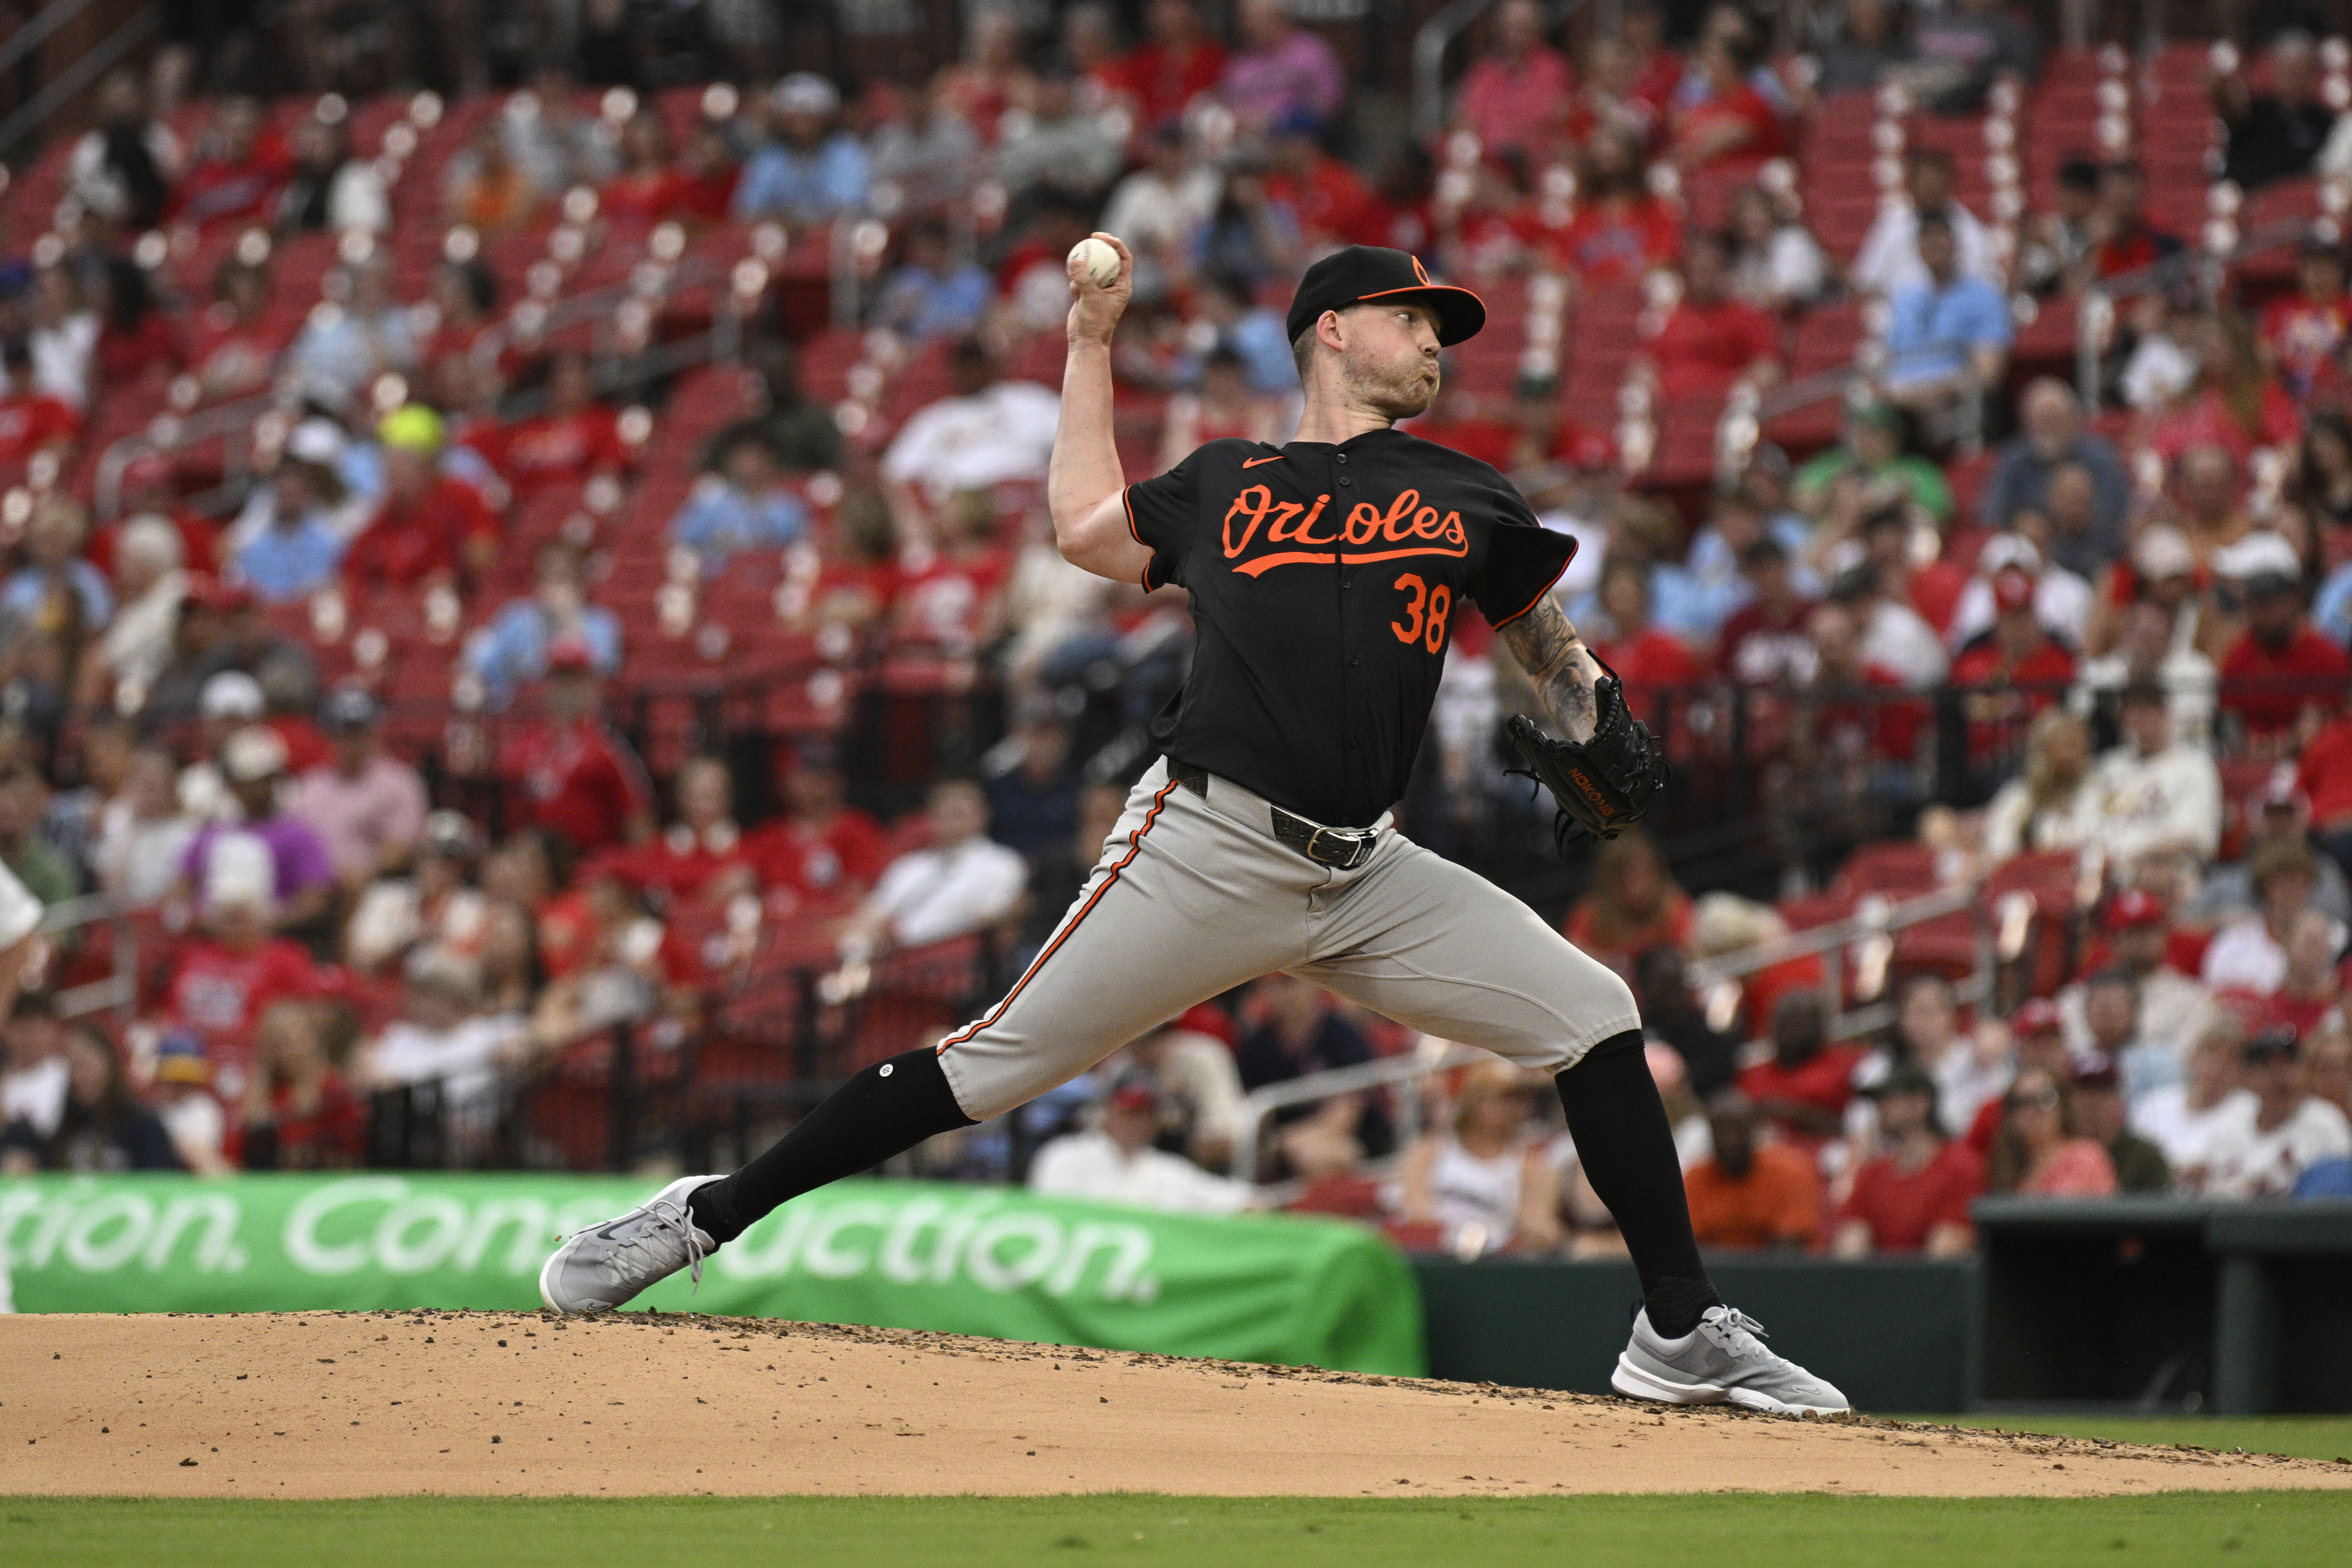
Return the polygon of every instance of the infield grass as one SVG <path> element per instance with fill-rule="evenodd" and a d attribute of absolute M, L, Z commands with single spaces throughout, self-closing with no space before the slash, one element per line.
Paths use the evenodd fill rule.
<path fill-rule="evenodd" d="M 1473 1563 L 1477 1568 L 1667 1568 L 1685 1563 L 1718 1568 L 1821 1568 L 1900 1563 L 1908 1568 L 2200 1563 L 2306 1568 L 2342 1559 L 2352 1504 L 2346 1493 L 2272 1492 L 2083 1500 L 1931 1500 L 1745 1495 L 1479 1500 L 1219 1499 L 1119 1494 L 1037 1499 L 401 1499 L 320 1501 L 0 1499 L 0 1563 L 65 1568 L 530 1568 L 536 1565 L 715 1568 L 769 1563 L 1055 1568 L 1095 1563 L 1193 1568 L 1229 1563 L 1297 1568 Z"/>
<path fill-rule="evenodd" d="M 2352 1458 L 2352 1417 L 2333 1415 L 2245 1417 L 2181 1415 L 2136 1416 L 1970 1414 L 1958 1416 L 1897 1417 L 2007 1431 L 2041 1433 L 2141 1444 L 2188 1445 L 2226 1453 L 2234 1449 L 2325 1460 Z"/>

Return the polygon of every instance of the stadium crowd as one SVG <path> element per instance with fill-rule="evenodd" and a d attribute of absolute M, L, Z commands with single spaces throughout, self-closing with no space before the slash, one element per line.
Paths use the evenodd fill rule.
<path fill-rule="evenodd" d="M 1974 129 L 2041 100 L 2041 42 L 1996 0 L 1921 11 L 1853 0 L 1779 53 L 1772 17 L 1717 5 L 1679 38 L 1654 5 L 1569 40 L 1531 0 L 1493 6 L 1428 138 L 1368 127 L 1340 51 L 1276 0 L 1149 4 L 972 9 L 960 56 L 920 80 L 790 70 L 739 90 L 659 94 L 624 48 L 536 57 L 518 90 L 388 121 L 334 94 L 265 101 L 179 51 L 105 83 L 86 132 L 52 138 L 55 210 L 0 194 L 0 858 L 56 916 L 0 1036 L 0 1171 L 319 1169 L 420 1157 L 457 1165 L 593 1163 L 603 1148 L 563 1113 L 640 1080 L 676 1092 L 791 1079 L 813 1029 L 844 1068 L 934 1027 L 1036 952 L 1093 861 L 1188 653 L 1181 597 L 1099 583 L 1058 560 L 1042 509 L 1071 243 L 1100 226 L 1136 253 L 1135 303 L 1118 342 L 1123 450 L 1137 479 L 1217 436 L 1283 439 L 1297 389 L 1279 310 L 1307 261 L 1349 242 L 1410 247 L 1447 277 L 1581 314 L 1553 358 L 1457 365 L 1417 433 L 1496 462 L 1583 548 L 1559 592 L 1680 760 L 1734 764 L 1769 847 L 1759 879 L 1684 890 L 1667 828 L 1582 855 L 1564 930 L 1635 984 L 1703 1242 L 1861 1253 L 1965 1250 L 1977 1194 L 2267 1195 L 2352 1189 L 2352 1042 L 2344 1005 L 2352 846 L 2352 320 L 2342 236 L 2314 198 L 2285 268 L 2222 265 L 2206 234 L 2168 232 L 2127 137 L 2041 148 L 2047 186 L 1984 211 L 1981 170 L 1918 131 L 1858 236 L 1815 222 L 1792 171 L 1856 104 Z M 1283 1204 L 1376 1218 L 1411 1246 L 1606 1254 L 1614 1236 L 1540 1087 L 1493 1065 L 1446 1076 L 1418 1126 L 1382 1091 L 1286 1107 L 1255 1140 L 1249 1091 L 1431 1045 L 1278 974 L 1179 1018 L 1034 1109 L 919 1154 L 925 1169 L 1175 1208 Z M 560 241 L 632 255 L 761 232 L 874 237 L 854 330 L 823 336 L 756 278 L 737 365 L 651 371 L 608 342 L 516 330 Z M 2342 50 L 2286 31 L 2250 63 L 2216 52 L 2196 100 L 2234 193 L 2352 177 Z M 1465 624 L 1403 822 L 1427 843 L 1510 879 L 1539 841 L 1495 759 L 1519 673 Z M 2027 867 L 2058 888 L 1992 984 L 1898 938 L 1872 990 L 1809 952 L 1737 966 L 1866 900 L 1979 884 Z M 810 704 L 743 743 L 648 718 L 662 674 L 773 645 L 811 659 Z M 885 779 L 837 694 L 850 678 L 982 719 Z M 2116 318 L 2095 395 L 2021 359 L 2021 323 L 2099 300 Z M 1862 323 L 1833 364 L 1835 424 L 1782 442 L 1771 411 L 1829 321 Z M 129 435 L 258 402 L 234 461 Z M 1653 439 L 1696 408 L 1711 458 L 1678 479 Z M 1622 371 L 1586 395 L 1604 317 L 1630 300 Z M 354 139 L 433 136 L 447 116 L 434 179 Z M 745 1016 L 739 998 L 790 973 L 792 1005 Z M 1766 416 L 1718 463 L 1717 411 Z M 1849 1008 L 1877 1000 L 1892 1022 L 1841 1038 Z"/>

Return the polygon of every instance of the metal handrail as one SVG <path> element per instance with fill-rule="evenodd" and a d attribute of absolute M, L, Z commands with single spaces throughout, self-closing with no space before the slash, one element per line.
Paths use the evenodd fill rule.
<path fill-rule="evenodd" d="M 175 450 L 251 426 L 281 405 L 273 390 L 223 403 L 190 415 L 163 414 L 142 428 L 118 437 L 101 453 L 93 479 L 93 510 L 99 521 L 110 521 L 120 509 L 121 476 L 137 458 L 151 452 Z M 158 426 L 166 426 L 169 434 L 159 437 Z"/>
<path fill-rule="evenodd" d="M 583 321 L 601 320 L 610 315 L 614 308 L 638 293 L 635 279 L 623 279 L 576 294 L 560 297 L 546 306 L 544 315 L 530 335 L 541 340 Z M 665 299 L 681 288 L 704 282 L 724 280 L 726 271 L 706 257 L 688 257 L 676 261 L 660 292 Z M 478 363 L 493 363 L 518 339 L 511 310 L 484 331 L 469 352 Z"/>
<path fill-rule="evenodd" d="M 63 26 L 87 11 L 95 0 L 56 0 L 37 11 L 31 19 L 5 40 L 0 40 L 0 73 L 9 70 Z"/>
<path fill-rule="evenodd" d="M 1964 883 L 1892 903 L 1691 964 L 1686 974 L 1693 988 L 1702 988 L 1727 979 L 1735 979 L 1798 958 L 1825 953 L 1857 942 L 1970 909 L 1977 903 L 1980 889 L 1976 883 Z"/>
<path fill-rule="evenodd" d="M 1978 1004 L 1992 996 L 1999 959 L 1982 896 L 1982 881 L 1971 881 L 1890 903 L 1866 900 L 1852 916 L 1691 964 L 1686 978 L 1693 992 L 1706 991 L 1792 959 L 1819 955 L 1824 960 L 1823 992 L 1835 1006 L 1828 1027 L 1831 1039 L 1852 1039 L 1873 1032 L 1893 1022 L 1895 1006 L 1883 994 L 1860 1007 L 1845 1008 L 1843 964 L 1848 948 L 1877 941 L 1891 944 L 1880 953 L 1881 962 L 1891 959 L 1894 936 L 1902 930 L 1963 911 L 1973 915 L 1975 960 L 1969 974 L 1954 985 L 1955 997 L 1963 1004 Z"/>
<path fill-rule="evenodd" d="M 0 122 L 0 153 L 7 151 L 40 123 L 161 28 L 164 17 L 160 5 L 146 5 Z"/>
<path fill-rule="evenodd" d="M 111 1008 L 122 1010 L 127 1016 L 137 1002 L 138 947 L 137 935 L 129 919 L 131 909 L 110 895 L 95 893 L 47 905 L 36 928 L 37 933 L 52 938 L 102 922 L 111 927 L 114 973 L 110 977 L 66 988 L 56 994 L 56 1007 L 59 1017 L 70 1018 Z"/>
<path fill-rule="evenodd" d="M 1261 1127 L 1269 1117 L 1286 1107 L 1394 1084 L 1399 1089 L 1400 1121 L 1417 1131 L 1420 1118 L 1419 1081 L 1432 1075 L 1493 1058 L 1488 1051 L 1449 1042 L 1433 1042 L 1444 1047 L 1433 1058 L 1423 1049 L 1344 1068 L 1333 1068 L 1261 1087 L 1245 1096 L 1228 1169 L 1233 1178 L 1255 1184 Z"/>

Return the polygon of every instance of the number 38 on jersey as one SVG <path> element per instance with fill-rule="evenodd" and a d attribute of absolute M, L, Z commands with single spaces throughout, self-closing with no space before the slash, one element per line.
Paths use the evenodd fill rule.
<path fill-rule="evenodd" d="M 1391 623 L 1391 629 L 1400 641 L 1409 646 L 1420 642 L 1431 655 L 1442 654 L 1446 645 L 1447 625 L 1453 596 L 1451 588 L 1443 582 L 1431 585 L 1418 574 L 1402 573 L 1395 580 L 1395 586 L 1407 596 L 1401 618 Z"/>

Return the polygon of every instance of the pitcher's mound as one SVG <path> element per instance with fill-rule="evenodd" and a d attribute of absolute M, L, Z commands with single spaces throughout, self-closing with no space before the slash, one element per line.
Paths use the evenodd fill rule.
<path fill-rule="evenodd" d="M 1033 1345 L 896 1331 L 653 1314 L 565 1321 L 535 1314 L 390 1312 L 235 1316 L 28 1316 L 0 1320 L 0 1490 L 14 1493 L 341 1497 L 394 1494 L 1015 1494 L 1120 1490 L 1237 1495 L 1403 1495 L 1737 1490 L 1968 1495 L 2109 1494 L 2168 1489 L 2352 1486 L 2352 1467 L 1857 1421 L 1829 1423 L 1487 1387 Z"/>

